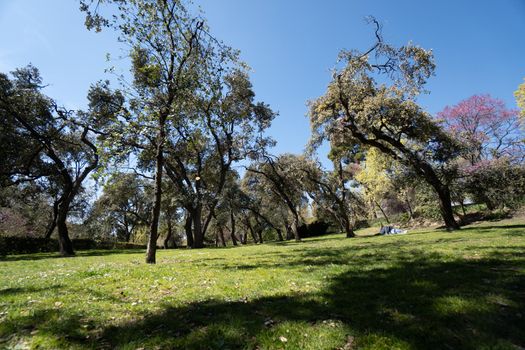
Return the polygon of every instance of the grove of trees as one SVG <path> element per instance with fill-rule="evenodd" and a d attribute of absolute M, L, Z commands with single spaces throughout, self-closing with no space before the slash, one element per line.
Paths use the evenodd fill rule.
<path fill-rule="evenodd" d="M 370 19 L 376 39 L 367 50 L 341 50 L 325 93 L 308 103 L 312 135 L 303 154 L 271 154 L 275 143 L 268 130 L 277 114 L 268 103 L 258 101 L 250 79 L 249 66 L 240 60 L 239 52 L 214 37 L 205 19 L 183 0 L 82 0 L 80 9 L 85 13 L 87 30 L 116 32 L 129 60 L 130 72 L 110 81 L 93 82 L 88 92 L 86 111 L 72 111 L 62 107 L 58 98 L 45 95 L 45 83 L 37 68 L 31 65 L 0 74 L 0 236 L 58 238 L 61 255 L 74 255 L 73 237 L 147 245 L 146 263 L 156 263 L 156 248 L 222 246 L 290 239 L 300 241 L 305 232 L 326 229 L 354 238 L 356 228 L 368 220 L 378 225 L 404 216 L 409 221 L 425 218 L 440 222 L 448 230 L 457 230 L 467 214 L 465 207 L 468 203 L 484 204 L 489 210 L 518 208 L 525 200 L 525 157 L 524 112 L 508 108 L 503 101 L 488 95 L 474 95 L 431 116 L 417 101 L 435 70 L 433 52 L 410 43 L 399 47 L 384 42 L 378 20 Z M 316 152 L 322 144 L 329 144 L 330 169 L 323 167 Z M 515 92 L 518 105 L 525 110 L 525 83 Z"/>

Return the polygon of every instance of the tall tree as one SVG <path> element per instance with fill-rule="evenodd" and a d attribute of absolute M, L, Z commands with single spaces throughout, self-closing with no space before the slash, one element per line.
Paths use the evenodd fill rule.
<path fill-rule="evenodd" d="M 182 0 L 131 0 L 127 1 L 115 0 L 81 0 L 81 10 L 86 13 L 86 24 L 89 29 L 100 30 L 104 27 L 109 27 L 119 32 L 119 40 L 127 44 L 132 62 L 133 83 L 127 91 L 129 100 L 129 114 L 123 132 L 128 136 L 123 138 L 140 153 L 143 160 L 149 160 L 154 177 L 154 194 L 146 259 L 146 263 L 155 263 L 159 221 L 161 212 L 162 182 L 165 159 L 167 124 L 171 121 L 183 118 L 180 112 L 183 101 L 191 95 L 197 83 L 201 59 L 207 52 L 206 44 L 211 40 L 204 22 L 201 18 L 191 15 Z M 106 16 L 101 12 L 103 3 L 115 4 L 110 9 L 117 10 L 117 15 Z"/>
<path fill-rule="evenodd" d="M 416 96 L 422 91 L 427 80 L 433 73 L 435 67 L 432 52 L 410 44 L 397 48 L 385 43 L 382 38 L 379 23 L 375 20 L 371 20 L 376 26 L 376 41 L 371 48 L 363 52 L 355 51 L 342 51 L 339 56 L 340 66 L 334 70 L 333 78 L 324 95 L 311 102 L 309 114 L 313 132 L 312 145 L 319 145 L 335 133 L 348 144 L 358 144 L 366 148 L 375 148 L 413 169 L 420 176 L 431 185 L 439 196 L 441 213 L 447 229 L 452 230 L 459 228 L 452 212 L 447 165 L 458 153 L 457 143 L 416 103 Z"/>
<path fill-rule="evenodd" d="M 257 149 L 272 141 L 261 135 L 269 126 L 275 115 L 266 104 L 254 102 L 254 93 L 246 71 L 237 66 L 229 67 L 227 61 L 217 61 L 213 59 L 205 64 L 211 67 L 201 77 L 202 84 L 187 101 L 182 112 L 187 117 L 179 123 L 173 123 L 169 125 L 171 131 L 167 141 L 168 146 L 165 166 L 169 177 L 183 195 L 184 199 L 182 204 L 191 215 L 193 224 L 193 248 L 202 248 L 204 244 L 204 237 L 231 171 L 232 164 L 245 159 Z M 219 48 L 220 53 L 225 48 Z"/>

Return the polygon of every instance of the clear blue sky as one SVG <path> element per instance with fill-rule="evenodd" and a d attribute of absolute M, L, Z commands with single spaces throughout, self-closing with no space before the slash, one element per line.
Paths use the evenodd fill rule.
<path fill-rule="evenodd" d="M 305 102 L 322 94 L 330 77 L 329 70 L 334 64 L 339 50 L 355 48 L 366 49 L 373 40 L 373 29 L 366 25 L 363 18 L 372 14 L 384 24 L 384 36 L 387 41 L 400 45 L 409 41 L 434 50 L 437 66 L 436 76 L 429 83 L 431 94 L 420 99 L 422 103 L 432 114 L 473 94 L 488 93 L 505 100 L 509 106 L 515 107 L 513 92 L 525 76 L 525 0 L 425 0 L 321 0 L 194 0 L 203 9 L 216 36 L 242 52 L 242 57 L 253 69 L 252 79 L 258 98 L 270 104 L 280 115 L 275 121 L 271 132 L 278 142 L 277 152 L 301 152 L 310 134 Z M 90 84 L 104 77 L 105 53 L 119 51 L 114 36 L 109 33 L 97 34 L 87 32 L 84 28 L 82 15 L 75 0 L 0 0 L 0 71 L 8 71 L 31 62 L 40 69 L 46 83 L 50 84 L 47 93 L 72 108 L 84 106 L 86 92 Z"/>

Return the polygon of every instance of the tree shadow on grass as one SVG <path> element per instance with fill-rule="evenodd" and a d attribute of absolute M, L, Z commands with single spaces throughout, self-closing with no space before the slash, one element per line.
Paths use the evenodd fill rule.
<path fill-rule="evenodd" d="M 475 231 L 472 233 L 477 233 L 481 234 L 491 230 L 516 230 L 514 231 L 501 233 L 507 235 L 511 234 L 520 235 L 525 235 L 525 224 L 512 224 L 510 225 L 488 225 L 463 227 L 460 231 Z"/>
<path fill-rule="evenodd" d="M 141 321 L 106 328 L 100 337 L 113 347 L 121 347 L 129 344 L 191 349 L 220 348 L 252 348 L 269 346 L 268 339 L 278 340 L 278 334 L 271 329 L 283 322 L 296 323 L 302 327 L 312 327 L 328 319 L 336 320 L 346 326 L 355 334 L 358 344 L 364 345 L 378 337 L 399 341 L 413 348 L 424 349 L 448 348 L 453 349 L 474 349 L 525 344 L 525 325 L 523 312 L 525 305 L 522 292 L 525 288 L 525 277 L 508 268 L 508 261 L 493 259 L 467 263 L 463 261 L 439 262 L 433 258 L 401 263 L 397 267 L 364 271 L 349 271 L 334 278 L 328 288 L 319 293 L 282 296 L 232 302 L 208 301 L 181 307 L 166 305 L 163 312 L 147 316 Z M 341 337 L 341 347 L 346 342 Z"/>
<path fill-rule="evenodd" d="M 101 256 L 115 255 L 132 254 L 138 254 L 146 252 L 144 249 L 127 249 L 123 250 L 117 249 L 98 249 L 96 250 L 80 250 L 76 251 L 76 255 L 69 257 L 65 257 L 57 253 L 40 253 L 26 254 L 14 255 L 0 256 L 0 261 L 35 261 L 47 259 L 68 258 L 82 257 Z"/>
<path fill-rule="evenodd" d="M 302 333 L 310 333 L 327 326 L 326 320 L 336 321 L 336 325 L 344 330 L 337 334 L 342 348 L 346 341 L 345 332 L 351 333 L 359 347 L 396 346 L 419 349 L 454 349 L 509 348 L 525 345 L 525 277 L 523 271 L 525 260 L 517 256 L 515 261 L 500 259 L 497 254 L 486 259 L 445 261 L 435 254 L 409 259 L 393 258 L 396 263 L 382 268 L 352 268 L 334 277 L 324 290 L 314 293 L 300 293 L 292 291 L 287 295 L 232 301 L 209 300 L 176 307 L 168 303 L 164 304 L 161 312 L 144 314 L 131 322 L 109 325 L 92 325 L 97 331 L 87 339 L 77 315 L 59 315 L 53 310 L 44 310 L 33 320 L 10 320 L 12 326 L 22 325 L 22 329 L 38 329 L 45 334 L 60 339 L 66 345 L 89 348 L 171 348 L 190 349 L 299 348 L 306 341 Z M 321 251 L 310 252 L 313 258 L 329 261 L 336 259 L 331 251 L 325 250 L 325 257 Z M 284 328 L 292 330 L 285 345 L 278 339 Z M 371 264 L 375 257 L 361 256 L 357 264 Z M 28 322 L 32 322 L 30 328 L 23 328 Z M 293 331 L 294 327 L 300 330 L 299 334 Z"/>
<path fill-rule="evenodd" d="M 0 297 L 8 297 L 15 296 L 19 294 L 36 293 L 38 293 L 51 290 L 57 290 L 63 287 L 64 286 L 60 284 L 56 284 L 54 285 L 43 287 L 22 287 L 6 288 L 0 289 Z"/>

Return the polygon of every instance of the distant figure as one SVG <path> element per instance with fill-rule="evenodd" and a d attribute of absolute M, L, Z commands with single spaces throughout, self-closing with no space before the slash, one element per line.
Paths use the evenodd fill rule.
<path fill-rule="evenodd" d="M 395 228 L 392 226 L 381 226 L 381 228 L 379 232 L 380 235 L 400 234 L 404 234 L 407 233 L 407 230 L 403 230 Z"/>

